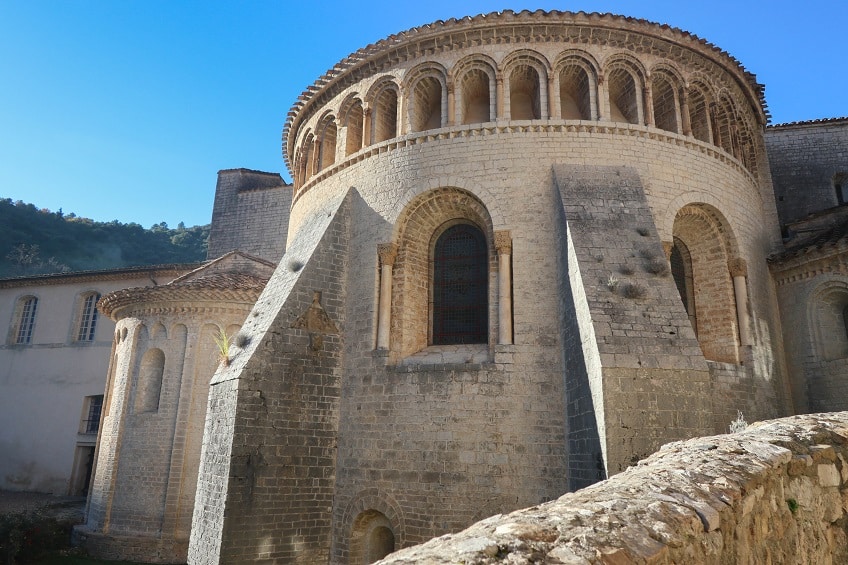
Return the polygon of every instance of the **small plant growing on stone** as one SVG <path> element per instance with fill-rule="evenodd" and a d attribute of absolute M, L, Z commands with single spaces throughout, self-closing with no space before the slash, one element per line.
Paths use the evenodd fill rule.
<path fill-rule="evenodd" d="M 666 276 L 669 272 L 669 266 L 667 262 L 663 259 L 653 258 L 648 261 L 645 266 L 646 271 L 652 274 L 659 276 Z"/>
<path fill-rule="evenodd" d="M 240 331 L 234 335 L 234 343 L 237 347 L 242 348 L 246 347 L 251 342 L 251 337 L 247 334 Z"/>
<path fill-rule="evenodd" d="M 228 366 L 230 362 L 230 354 L 231 336 L 227 335 L 224 329 L 220 329 L 218 333 L 213 336 L 213 338 L 218 350 L 218 359 L 224 366 Z"/>
<path fill-rule="evenodd" d="M 737 418 L 731 422 L 729 427 L 730 433 L 737 433 L 742 431 L 746 429 L 748 425 L 746 421 L 742 412 L 738 410 L 737 413 Z"/>
<path fill-rule="evenodd" d="M 294 259 L 289 260 L 287 264 L 288 267 L 291 272 L 298 272 L 303 266 L 303 262 L 297 259 L 292 258 Z"/>
<path fill-rule="evenodd" d="M 600 254 L 598 254 L 594 256 L 594 257 L 597 262 L 603 262 L 604 258 L 604 256 Z"/>
<path fill-rule="evenodd" d="M 608 278 L 606 284 L 609 290 L 615 292 L 618 287 L 620 282 L 618 278 L 611 274 Z"/>
<path fill-rule="evenodd" d="M 633 283 L 628 283 L 623 286 L 622 290 L 622 294 L 625 298 L 632 299 L 639 299 L 644 298 L 647 294 L 647 289 L 639 284 Z"/>
<path fill-rule="evenodd" d="M 627 265 L 621 265 L 619 269 L 619 272 L 623 275 L 628 276 L 633 274 L 634 270 L 631 266 Z"/>
<path fill-rule="evenodd" d="M 786 500 L 787 505 L 791 513 L 794 514 L 796 513 L 799 507 L 799 504 L 796 499 L 792 498 L 790 498 Z"/>
<path fill-rule="evenodd" d="M 643 227 L 638 227 L 636 230 L 639 235 L 644 237 L 648 235 L 649 231 L 647 228 Z"/>

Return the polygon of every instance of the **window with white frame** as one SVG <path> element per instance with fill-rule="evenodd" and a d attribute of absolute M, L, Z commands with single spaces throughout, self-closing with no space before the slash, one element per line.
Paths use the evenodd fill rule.
<path fill-rule="evenodd" d="M 17 320 L 17 325 L 14 334 L 14 344 L 30 344 L 32 339 L 38 301 L 37 297 L 29 296 L 20 299 Z"/>
<path fill-rule="evenodd" d="M 100 293 L 91 293 L 84 296 L 81 305 L 81 310 L 76 341 L 89 342 L 94 340 L 98 315 L 96 305 L 100 297 Z"/>

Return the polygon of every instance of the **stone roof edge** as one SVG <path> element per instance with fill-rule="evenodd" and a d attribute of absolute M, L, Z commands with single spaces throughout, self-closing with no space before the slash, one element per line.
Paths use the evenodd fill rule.
<path fill-rule="evenodd" d="M 76 281 L 83 282 L 99 280 L 117 280 L 130 275 L 149 273 L 159 276 L 163 275 L 180 276 L 186 272 L 195 270 L 206 262 L 195 262 L 193 263 L 179 263 L 130 267 L 101 270 L 80 271 L 15 277 L 0 279 L 0 288 L 11 288 L 19 286 L 52 285 L 64 284 L 70 281 Z"/>
<path fill-rule="evenodd" d="M 117 321 L 120 311 L 126 310 L 134 305 L 144 310 L 142 304 L 154 302 L 160 303 L 184 302 L 194 304 L 201 302 L 211 302 L 219 306 L 223 302 L 231 303 L 236 302 L 251 304 L 255 303 L 261 293 L 262 288 L 246 289 L 229 288 L 225 289 L 213 288 L 193 288 L 189 289 L 179 286 L 162 285 L 151 287 L 134 287 L 111 292 L 103 296 L 97 303 L 97 308 L 105 315 Z M 251 276 L 259 281 L 262 277 Z"/>
<path fill-rule="evenodd" d="M 190 271 L 183 274 L 168 282 L 168 284 L 180 282 L 190 277 L 199 272 L 207 269 L 233 255 L 238 255 L 255 262 L 269 267 L 275 269 L 277 265 L 275 263 L 239 250 L 232 250 L 214 259 L 206 261 Z"/>
<path fill-rule="evenodd" d="M 766 121 L 770 118 L 764 94 L 764 85 L 758 83 L 754 74 L 749 71 L 731 54 L 712 43 L 680 28 L 640 18 L 609 13 L 551 10 L 521 11 L 505 10 L 498 12 L 491 12 L 457 19 L 439 20 L 390 35 L 374 43 L 361 48 L 341 60 L 328 70 L 302 92 L 292 106 L 287 115 L 282 134 L 283 156 L 287 168 L 291 173 L 291 166 L 286 148 L 291 126 L 295 118 L 314 96 L 337 80 L 339 76 L 357 67 L 365 66 L 371 57 L 393 47 L 399 46 L 429 32 L 438 32 L 437 28 L 446 29 L 483 22 L 487 19 L 506 18 L 517 19 L 528 16 L 559 17 L 563 16 L 585 19 L 587 24 L 597 23 L 601 20 L 632 23 L 653 27 L 676 34 L 683 40 L 692 42 L 693 49 L 705 49 L 706 53 L 722 58 L 732 66 L 737 68 L 748 82 L 749 86 L 760 102 Z"/>
<path fill-rule="evenodd" d="M 848 124 L 848 116 L 844 116 L 842 117 L 820 118 L 808 120 L 795 121 L 769 125 L 766 129 L 773 129 L 806 126 L 824 124 L 835 124 L 841 122 Z"/>

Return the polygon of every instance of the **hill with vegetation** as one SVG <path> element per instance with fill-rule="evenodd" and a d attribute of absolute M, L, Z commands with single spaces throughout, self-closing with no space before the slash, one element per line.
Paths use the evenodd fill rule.
<path fill-rule="evenodd" d="M 163 222 L 146 229 L 136 223 L 100 222 L 70 214 L 38 208 L 31 204 L 0 198 L 0 278 L 66 272 L 161 264 L 197 262 L 205 259 L 210 225 L 187 227 L 181 222 L 174 230 Z"/>

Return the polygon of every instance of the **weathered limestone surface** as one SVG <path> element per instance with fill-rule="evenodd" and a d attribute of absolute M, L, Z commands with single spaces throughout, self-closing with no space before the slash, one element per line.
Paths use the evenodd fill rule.
<path fill-rule="evenodd" d="M 806 563 L 815 564 L 846 563 L 848 551 L 848 412 L 799 416 L 756 423 L 738 434 L 704 437 L 667 444 L 660 451 L 613 478 L 539 506 L 486 519 L 460 533 L 443 536 L 422 545 L 397 552 L 379 563 L 459 563 L 472 564 L 537 562 L 575 564 L 614 563 Z"/>
<path fill-rule="evenodd" d="M 334 199 L 292 238 L 289 249 L 241 329 L 250 338 L 235 353 L 229 366 L 221 367 L 211 381 L 188 559 L 189 563 L 295 562 L 312 563 L 325 559 L 329 551 L 330 512 L 335 481 L 335 438 L 338 432 L 339 365 L 341 357 L 341 341 L 336 333 L 344 325 L 343 304 L 346 270 L 344 265 L 349 225 L 349 198 Z M 330 321 L 313 328 L 309 320 L 326 318 Z M 324 314 L 315 315 L 314 309 L 324 307 Z M 323 293 L 319 307 L 315 290 Z"/>

